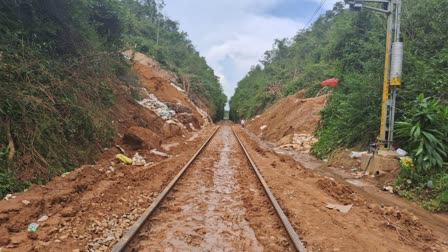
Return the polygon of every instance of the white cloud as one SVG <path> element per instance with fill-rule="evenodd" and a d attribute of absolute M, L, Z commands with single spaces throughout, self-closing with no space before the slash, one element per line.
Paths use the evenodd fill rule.
<path fill-rule="evenodd" d="M 181 29 L 187 32 L 193 43 L 214 70 L 216 75 L 221 77 L 221 81 L 226 95 L 231 98 L 238 81 L 242 79 L 249 70 L 251 66 L 257 64 L 262 57 L 265 51 L 271 49 L 275 38 L 292 37 L 302 28 L 309 17 L 297 17 L 293 18 L 283 17 L 278 17 L 267 14 L 269 9 L 286 0 L 170 0 L 166 0 L 166 14 L 173 19 L 179 21 Z M 323 9 L 330 9 L 336 0 L 328 0 Z M 320 3 L 321 0 L 301 0 Z"/>

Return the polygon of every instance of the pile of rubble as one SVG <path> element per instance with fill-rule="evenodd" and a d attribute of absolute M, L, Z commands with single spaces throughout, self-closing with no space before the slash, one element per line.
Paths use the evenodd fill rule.
<path fill-rule="evenodd" d="M 161 117 L 163 120 L 167 121 L 171 119 L 176 115 L 175 111 L 170 109 L 166 104 L 162 102 L 153 94 L 148 93 L 148 92 L 144 87 L 142 90 L 144 94 L 145 93 L 147 97 L 140 101 L 137 101 L 139 104 L 151 110 Z"/>
<path fill-rule="evenodd" d="M 142 206 L 145 202 L 150 203 L 157 197 L 157 193 L 153 193 L 148 196 L 140 196 L 136 202 L 134 201 L 131 205 L 131 210 L 121 216 L 113 214 L 108 216 L 101 221 L 97 220 L 92 220 L 92 224 L 88 227 L 88 231 L 87 237 L 88 241 L 86 247 L 86 251 L 111 251 L 111 248 L 117 243 L 124 233 L 128 231 L 129 229 L 141 215 L 146 209 Z"/>
<path fill-rule="evenodd" d="M 283 144 L 277 147 L 281 149 L 295 151 L 301 153 L 309 153 L 312 147 L 318 140 L 317 138 L 310 134 L 292 134 L 290 138 L 289 143 Z"/>
<path fill-rule="evenodd" d="M 96 234 L 89 238 L 91 239 L 86 246 L 87 251 L 109 251 L 120 239 L 122 235 L 139 217 L 138 208 L 137 208 L 132 211 L 120 217 L 116 215 L 112 215 L 101 221 L 95 220 L 93 222 L 89 227 L 88 230 L 90 234 Z"/>

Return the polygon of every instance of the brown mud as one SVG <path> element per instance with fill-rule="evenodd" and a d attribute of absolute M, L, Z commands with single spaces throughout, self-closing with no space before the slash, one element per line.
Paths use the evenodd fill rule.
<path fill-rule="evenodd" d="M 164 143 L 171 158 L 154 158 L 152 165 L 139 167 L 116 164 L 113 173 L 107 170 L 113 157 L 106 158 L 95 165 L 84 166 L 68 174 L 54 179 L 45 186 L 34 185 L 26 192 L 15 194 L 16 198 L 0 202 L 0 247 L 5 251 L 108 251 L 128 229 L 191 157 L 213 129 L 208 128 L 185 138 L 174 138 Z M 279 154 L 259 144 L 255 138 L 240 128 L 238 132 L 249 152 L 295 229 L 309 251 L 448 251 L 448 234 L 442 220 L 432 218 L 430 214 L 422 217 L 392 198 L 388 201 L 381 201 L 369 196 L 354 186 L 336 178 L 324 175 L 318 170 L 305 169 L 291 157 Z M 285 251 L 290 246 L 276 217 L 270 209 L 267 201 L 233 138 L 224 127 L 215 140 L 210 143 L 206 157 L 192 166 L 164 206 L 164 211 L 156 214 L 151 225 L 155 230 L 148 229 L 136 247 L 143 251 L 155 251 L 151 244 L 160 249 L 170 246 L 176 251 L 196 247 L 211 248 L 216 241 L 222 247 L 250 251 L 254 248 L 263 248 L 267 251 Z M 325 207 L 326 203 L 339 204 L 353 204 L 351 210 L 346 214 Z M 33 221 L 40 225 L 37 231 L 31 234 L 25 230 Z M 48 215 L 48 221 L 36 222 L 42 215 Z M 30 204 L 24 204 L 21 200 L 29 200 Z M 157 231 L 155 237 L 150 234 Z"/>
<path fill-rule="evenodd" d="M 403 207 L 387 203 L 382 204 L 373 198 L 361 193 L 353 186 L 340 180 L 323 175 L 320 171 L 307 169 L 291 157 L 279 154 L 260 144 L 259 140 L 245 130 L 239 130 L 242 139 L 277 199 L 299 235 L 303 237 L 303 241 L 309 251 L 448 251 L 448 230 L 436 228 L 423 218 L 421 219 Z M 354 205 L 347 214 L 324 207 L 327 203 L 347 205 Z"/>
<path fill-rule="evenodd" d="M 263 190 L 250 167 L 229 126 L 225 125 L 219 131 L 215 137 L 176 185 L 174 191 L 168 196 L 169 200 L 160 208 L 145 226 L 134 243 L 130 246 L 129 251 L 260 251 L 292 251 L 286 233 L 268 200 L 264 194 Z"/>
<path fill-rule="evenodd" d="M 292 136 L 294 134 L 312 134 L 314 131 L 320 118 L 320 111 L 325 105 L 329 95 L 325 95 L 309 98 L 304 98 L 305 89 L 297 92 L 297 93 L 281 99 L 261 114 L 248 121 L 248 128 L 255 134 L 263 139 L 271 142 L 275 142 L 279 141 L 283 138 Z M 262 129 L 263 125 L 267 128 Z"/>
<path fill-rule="evenodd" d="M 192 156 L 197 149 L 211 132 L 212 128 L 207 128 L 201 133 L 195 133 L 196 138 L 186 142 L 184 138 L 173 138 L 169 140 L 165 140 L 165 144 L 172 146 L 168 153 L 172 158 L 163 158 L 146 154 L 147 160 L 154 163 L 146 166 L 136 166 L 120 164 L 113 164 L 114 172 L 110 171 L 111 162 L 116 162 L 113 157 L 114 153 L 104 153 L 105 158 L 94 165 L 86 165 L 60 177 L 56 177 L 46 185 L 33 185 L 25 192 L 14 194 L 14 199 L 0 201 L 0 248 L 3 248 L 2 252 L 9 251 L 69 251 L 78 249 L 82 251 L 108 251 L 137 219 L 169 182 Z M 30 223 L 36 223 L 40 225 L 35 233 L 31 236 L 27 229 Z M 36 222 L 43 214 L 49 217 L 47 221 L 41 222 Z M 22 200 L 28 200 L 31 204 L 25 205 Z"/>

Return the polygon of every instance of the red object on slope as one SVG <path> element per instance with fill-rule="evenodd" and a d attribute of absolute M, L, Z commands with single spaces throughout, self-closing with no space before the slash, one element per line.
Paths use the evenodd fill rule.
<path fill-rule="evenodd" d="M 337 85 L 339 80 L 336 78 L 332 78 L 330 79 L 325 80 L 319 83 L 322 85 L 325 86 L 335 86 Z"/>

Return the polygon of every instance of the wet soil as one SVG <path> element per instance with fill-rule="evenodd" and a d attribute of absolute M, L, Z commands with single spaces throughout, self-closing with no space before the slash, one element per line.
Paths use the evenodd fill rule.
<path fill-rule="evenodd" d="M 190 136 L 174 138 L 165 141 L 166 145 L 171 146 L 167 152 L 172 158 L 165 158 L 151 155 L 147 149 L 138 152 L 152 163 L 145 166 L 136 166 L 120 164 L 114 159 L 115 152 L 104 152 L 102 160 L 93 165 L 83 166 L 71 172 L 55 178 L 46 185 L 33 185 L 25 192 L 14 194 L 14 199 L 0 201 L 0 247 L 3 251 L 70 251 L 78 249 L 82 251 L 110 251 L 112 247 L 153 201 L 156 197 L 185 164 L 214 129 L 207 128 L 201 132 L 194 132 L 195 139 L 187 140 Z M 28 235 L 27 228 L 30 223 L 38 223 L 39 227 L 32 237 Z M 41 222 L 36 222 L 43 214 L 49 217 L 47 221 Z M 24 204 L 21 200 L 29 200 L 30 204 Z M 113 161 L 113 171 L 108 169 Z M 132 156 L 134 152 L 127 151 L 128 155 Z"/>
<path fill-rule="evenodd" d="M 308 251 L 448 251 L 448 231 L 436 227 L 427 222 L 426 218 L 418 216 L 412 213 L 405 207 L 385 201 L 381 202 L 359 191 L 357 187 L 336 178 L 332 178 L 331 174 L 322 174 L 319 168 L 313 170 L 304 168 L 301 164 L 289 156 L 279 154 L 267 147 L 251 134 L 247 134 L 246 130 L 238 129 L 239 133 L 248 150 L 297 232 L 301 236 Z M 345 214 L 325 207 L 327 203 L 347 205 L 352 204 L 353 206 L 349 212 Z"/>
<path fill-rule="evenodd" d="M 294 94 L 283 98 L 278 101 L 261 114 L 249 120 L 246 127 L 263 139 L 273 142 L 277 142 L 284 137 L 295 133 L 302 134 L 312 134 L 314 131 L 320 119 L 320 111 L 325 105 L 329 96 L 330 95 L 325 95 L 309 98 L 304 98 L 305 90 L 301 90 Z M 267 126 L 264 130 L 260 127 Z"/>
<path fill-rule="evenodd" d="M 352 171 L 352 168 L 358 165 L 358 160 L 349 158 L 350 151 L 346 150 L 338 151 L 333 157 L 330 164 L 320 160 L 310 154 L 300 153 L 293 151 L 285 150 L 275 147 L 275 144 L 262 140 L 252 132 L 248 130 L 244 132 L 261 147 L 281 155 L 286 155 L 293 158 L 301 167 L 313 170 L 318 174 L 333 179 L 339 183 L 348 184 L 353 191 L 360 195 L 366 200 L 379 205 L 387 205 L 404 209 L 419 218 L 419 220 L 427 226 L 434 232 L 442 237 L 448 237 L 448 215 L 445 213 L 430 213 L 417 204 L 402 198 L 397 195 L 381 190 L 385 179 L 394 180 L 387 177 L 383 179 L 373 178 L 366 176 L 360 179 L 358 173 Z"/>
<path fill-rule="evenodd" d="M 273 251 L 292 251 L 286 234 L 255 175 L 251 169 L 229 126 L 224 125 L 175 187 L 175 191 L 168 196 L 168 201 L 156 212 L 130 247 L 128 251 Z"/>
<path fill-rule="evenodd" d="M 110 251 L 112 247 L 185 164 L 214 129 L 207 127 L 204 131 L 166 141 L 164 146 L 172 158 L 163 158 L 140 152 L 154 164 L 137 167 L 115 163 L 113 172 L 107 170 L 116 152 L 105 151 L 103 159 L 95 164 L 81 167 L 72 172 L 55 178 L 45 186 L 34 185 L 25 192 L 14 194 L 14 199 L 0 201 L 0 248 L 4 251 Z M 347 183 L 333 174 L 305 168 L 291 157 L 276 153 L 239 128 L 238 133 L 296 231 L 309 251 L 448 251 L 448 233 L 446 216 L 418 212 L 394 195 L 382 192 L 385 196 L 378 198 L 364 191 L 378 190 L 374 187 L 360 187 Z M 263 194 L 256 179 L 247 165 L 232 136 L 223 128 L 215 140 L 207 148 L 206 157 L 193 165 L 178 186 L 188 188 L 173 191 L 164 207 L 168 210 L 156 214 L 152 222 L 173 219 L 169 224 L 151 225 L 141 238 L 142 244 L 134 244 L 143 251 L 171 250 L 184 250 L 179 248 L 210 248 L 214 238 L 222 245 L 220 249 L 227 251 L 254 251 L 259 248 L 269 251 L 284 251 L 290 248 L 280 225 Z M 326 203 L 339 204 L 353 204 L 352 209 L 346 214 L 325 207 Z M 27 231 L 28 226 L 43 215 L 48 215 L 48 221 L 39 222 L 39 229 L 31 236 Z M 160 229 L 155 240 L 150 240 L 152 227 Z M 154 249 L 144 246 L 142 242 L 157 243 Z M 30 204 L 24 204 L 21 200 L 29 200 Z M 194 230 L 193 226 L 203 228 Z M 177 227 L 181 232 L 175 233 Z"/>

